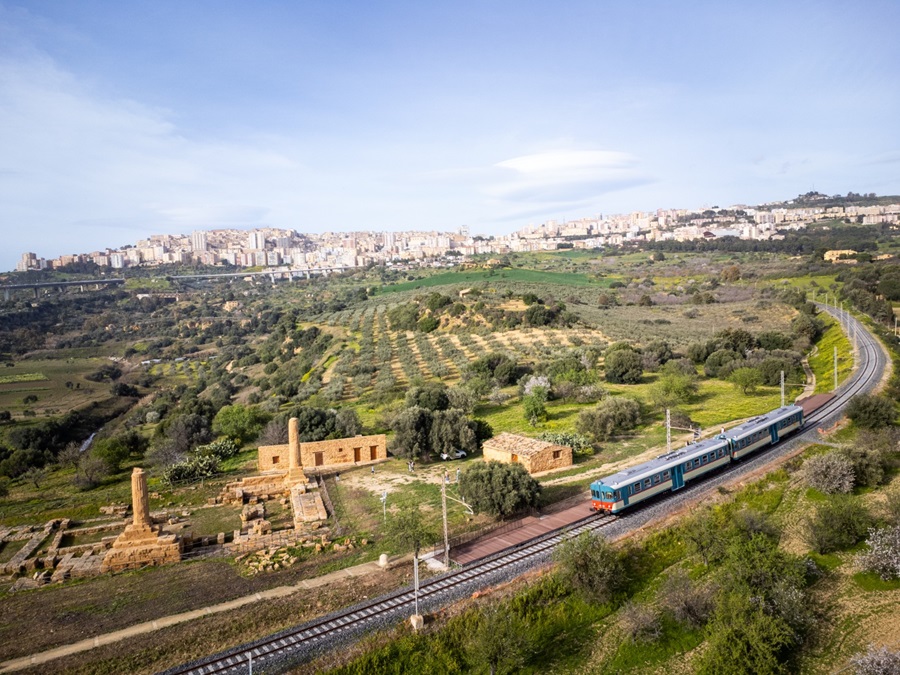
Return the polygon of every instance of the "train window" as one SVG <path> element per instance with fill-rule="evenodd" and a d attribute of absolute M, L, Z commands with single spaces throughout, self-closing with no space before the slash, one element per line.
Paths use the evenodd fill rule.
<path fill-rule="evenodd" d="M 633 491 L 636 493 L 640 491 L 641 489 L 641 485 L 639 481 L 638 483 L 634 484 Z"/>
<path fill-rule="evenodd" d="M 708 457 L 707 455 L 703 455 L 701 459 L 702 459 L 702 464 L 706 464 L 708 461 Z"/>
<path fill-rule="evenodd" d="M 665 470 L 662 475 L 663 479 L 668 479 L 670 476 L 670 472 L 669 470 Z"/>
<path fill-rule="evenodd" d="M 653 484 L 657 484 L 659 483 L 661 479 L 659 474 L 657 474 L 653 476 Z"/>
<path fill-rule="evenodd" d="M 652 479 L 648 478 L 644 480 L 644 487 L 650 487 L 651 485 L 651 480 Z"/>

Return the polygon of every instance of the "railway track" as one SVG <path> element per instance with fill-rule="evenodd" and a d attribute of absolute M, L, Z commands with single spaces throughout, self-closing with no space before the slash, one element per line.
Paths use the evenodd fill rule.
<path fill-rule="evenodd" d="M 371 630 L 384 627 L 405 619 L 414 613 L 416 598 L 412 588 L 405 588 L 398 591 L 306 623 L 299 626 L 211 657 L 165 671 L 165 675 L 219 675 L 248 672 L 252 661 L 254 672 L 277 672 L 348 642 Z M 420 585 L 418 603 L 420 613 L 432 611 L 485 587 L 499 582 L 549 560 L 553 550 L 563 539 L 588 531 L 595 531 L 616 521 L 616 516 L 590 514 L 564 531 L 547 534 L 514 550 L 493 555 L 462 568 L 427 580 Z"/>
<path fill-rule="evenodd" d="M 638 527 L 658 516 L 665 508 L 695 499 L 698 494 L 713 490 L 737 474 L 752 471 L 789 451 L 798 442 L 810 442 L 816 426 L 828 424 L 838 417 L 852 396 L 871 391 L 878 383 L 888 364 L 887 356 L 875 338 L 852 316 L 830 307 L 819 307 L 842 319 L 857 337 L 856 370 L 835 392 L 835 397 L 809 415 L 805 423 L 805 430 L 768 451 L 730 466 L 715 476 L 690 486 L 622 517 L 591 514 L 562 531 L 547 534 L 511 550 L 504 551 L 428 580 L 421 584 L 418 596 L 419 612 L 424 613 L 436 610 L 475 591 L 512 578 L 549 561 L 556 545 L 565 539 L 587 531 L 595 531 L 605 528 L 612 534 L 620 534 Z M 354 640 L 368 632 L 393 625 L 413 614 L 416 601 L 413 589 L 408 587 L 392 593 L 348 608 L 225 652 L 165 671 L 164 675 L 219 675 L 245 673 L 252 672 L 280 672 Z"/>

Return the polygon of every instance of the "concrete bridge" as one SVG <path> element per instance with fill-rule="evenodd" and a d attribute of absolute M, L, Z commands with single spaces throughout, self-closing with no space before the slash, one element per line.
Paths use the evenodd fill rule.
<path fill-rule="evenodd" d="M 250 277 L 267 277 L 274 283 L 279 280 L 309 279 L 313 276 L 320 276 L 347 271 L 357 268 L 346 266 L 335 266 L 331 267 L 298 269 L 275 269 L 259 271 L 229 272 L 186 275 L 169 275 L 158 277 L 150 277 L 150 281 L 157 280 L 180 281 L 228 279 L 232 280 Z M 4 295 L 4 301 L 8 302 L 11 298 L 13 292 L 21 290 L 32 290 L 34 297 L 38 299 L 41 289 L 56 290 L 63 290 L 67 288 L 77 288 L 81 291 L 90 290 L 98 290 L 103 287 L 121 285 L 126 282 L 126 278 L 117 277 L 105 279 L 94 279 L 71 281 L 49 281 L 30 283 L 7 284 L 1 285 Z"/>

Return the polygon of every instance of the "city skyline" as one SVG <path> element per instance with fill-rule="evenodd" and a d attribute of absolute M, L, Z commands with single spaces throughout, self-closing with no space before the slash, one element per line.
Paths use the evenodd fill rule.
<path fill-rule="evenodd" d="M 785 238 L 785 231 L 798 230 L 827 220 L 866 225 L 900 225 L 900 197 L 877 198 L 874 194 L 840 197 L 811 192 L 789 201 L 752 207 L 744 206 L 714 210 L 661 209 L 651 212 L 636 212 L 564 221 L 549 220 L 541 224 L 528 226 L 507 235 L 486 238 L 472 235 L 465 226 L 454 232 L 424 231 L 368 231 L 305 233 L 280 228 L 195 230 L 191 233 L 155 234 L 126 246 L 66 254 L 48 259 L 29 250 L 21 255 L 16 271 L 58 269 L 72 263 L 92 262 L 102 268 L 122 269 L 129 267 L 167 264 L 248 267 L 303 271 L 346 269 L 377 265 L 406 264 L 443 266 L 464 256 L 558 250 L 563 247 L 589 249 L 614 248 L 633 243 L 656 241 L 683 241 L 729 237 L 761 241 Z"/>
<path fill-rule="evenodd" d="M 473 234 L 504 235 L 532 223 L 590 217 L 595 214 L 762 203 L 809 191 L 900 193 L 899 48 L 893 38 L 900 12 L 893 2 L 865 2 L 849 13 L 845 4 L 825 2 L 724 7 L 714 3 L 683 7 L 662 3 L 517 3 L 422 5 L 411 3 L 177 4 L 92 2 L 52 5 L 0 1 L 0 219 L 6 239 L 0 269 L 13 270 L 23 250 L 50 256 L 118 246 L 161 232 L 172 234 L 219 228 L 280 228 L 312 233 L 330 231 L 453 231 L 467 225 Z"/>

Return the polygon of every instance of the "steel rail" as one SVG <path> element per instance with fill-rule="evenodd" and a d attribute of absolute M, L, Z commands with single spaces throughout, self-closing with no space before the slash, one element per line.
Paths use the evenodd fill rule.
<path fill-rule="evenodd" d="M 347 639 L 363 632 L 370 626 L 386 619 L 393 620 L 396 616 L 409 617 L 416 603 L 413 588 L 408 587 L 369 602 L 363 603 L 211 657 L 165 671 L 166 675 L 212 675 L 247 672 L 251 657 L 255 668 L 271 665 L 273 660 L 284 660 L 284 653 L 304 649 L 311 651 L 337 630 Z M 511 567 L 524 566 L 542 558 L 549 558 L 549 554 L 564 539 L 588 531 L 596 530 L 619 520 L 616 516 L 591 514 L 563 530 L 549 533 L 524 543 L 518 547 L 486 557 L 461 568 L 428 580 L 419 587 L 419 607 L 437 605 L 468 594 L 471 586 L 481 587 L 479 580 Z"/>

